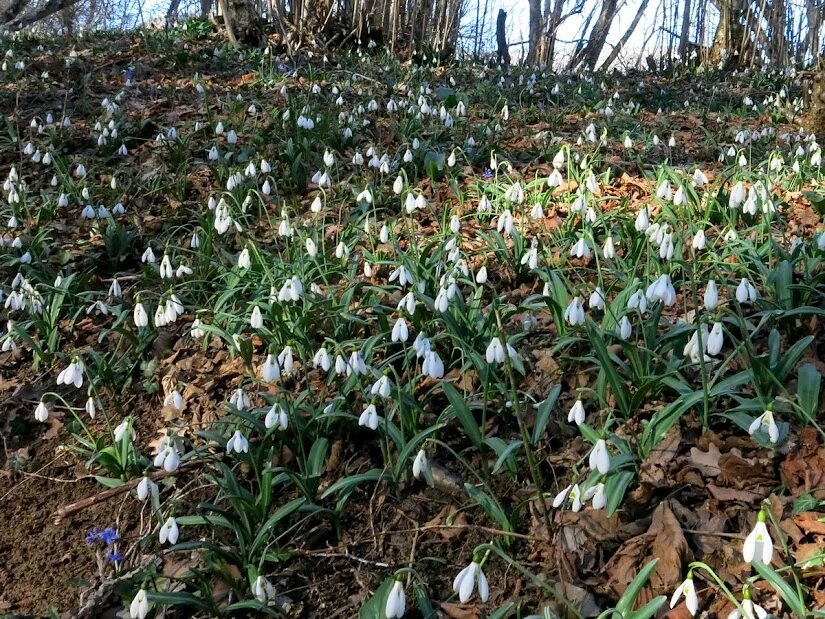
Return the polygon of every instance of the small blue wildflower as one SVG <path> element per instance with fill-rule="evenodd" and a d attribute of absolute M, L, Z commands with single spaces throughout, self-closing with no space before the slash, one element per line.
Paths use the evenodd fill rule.
<path fill-rule="evenodd" d="M 100 532 L 97 527 L 93 527 L 87 534 L 85 538 L 86 544 L 90 546 L 95 545 L 100 539 Z"/>
<path fill-rule="evenodd" d="M 115 550 L 110 550 L 107 554 L 107 560 L 111 563 L 115 565 L 119 564 L 123 559 L 123 555 L 119 552 Z"/>
<path fill-rule="evenodd" d="M 117 530 L 111 527 L 108 527 L 99 533 L 99 539 L 108 546 L 112 544 L 116 541 L 120 539 Z"/>
<path fill-rule="evenodd" d="M 485 169 L 482 176 L 486 179 L 489 179 L 493 177 L 493 173 L 491 169 L 489 168 L 485 168 Z"/>

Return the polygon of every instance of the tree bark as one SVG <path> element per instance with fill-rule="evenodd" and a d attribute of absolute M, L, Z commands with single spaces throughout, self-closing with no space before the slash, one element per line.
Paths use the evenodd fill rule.
<path fill-rule="evenodd" d="M 511 59 L 506 38 L 506 22 L 507 12 L 500 8 L 498 15 L 496 29 L 497 55 L 499 64 L 510 65 Z"/>
<path fill-rule="evenodd" d="M 541 8 L 542 0 L 529 0 L 529 22 L 528 53 L 526 59 L 527 64 L 532 66 L 536 61 L 539 44 L 542 34 L 542 12 Z"/>
<path fill-rule="evenodd" d="M 610 27 L 617 12 L 618 4 L 618 0 L 603 0 L 598 18 L 591 33 L 588 41 L 581 53 L 581 64 L 592 70 L 594 69 L 603 50 Z"/>
<path fill-rule="evenodd" d="M 638 26 L 642 16 L 646 10 L 650 0 L 642 0 L 635 16 L 630 25 L 618 43 L 613 49 L 599 69 L 606 70 L 616 59 L 626 44 L 632 34 Z"/>
<path fill-rule="evenodd" d="M 684 2 L 679 46 L 678 51 L 679 55 L 683 60 L 686 58 L 689 41 L 691 10 L 691 0 L 685 0 Z"/>
<path fill-rule="evenodd" d="M 224 18 L 224 22 L 230 42 L 236 47 L 263 47 L 265 40 L 262 21 L 252 0 L 219 0 L 219 5 Z"/>

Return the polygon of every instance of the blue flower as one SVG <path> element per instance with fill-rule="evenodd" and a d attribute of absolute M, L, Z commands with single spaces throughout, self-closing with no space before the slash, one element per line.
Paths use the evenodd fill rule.
<path fill-rule="evenodd" d="M 117 530 L 111 527 L 108 527 L 99 533 L 99 539 L 108 546 L 112 544 L 116 541 L 120 539 Z"/>
<path fill-rule="evenodd" d="M 111 563 L 115 565 L 119 564 L 123 560 L 123 556 L 121 553 L 114 550 L 112 550 L 107 553 L 107 560 Z"/>
<path fill-rule="evenodd" d="M 87 534 L 85 538 L 86 544 L 90 546 L 95 545 L 100 539 L 100 532 L 97 527 L 93 527 Z"/>
<path fill-rule="evenodd" d="M 489 179 L 493 177 L 493 173 L 491 169 L 489 168 L 485 168 L 485 169 L 482 176 L 486 179 Z"/>

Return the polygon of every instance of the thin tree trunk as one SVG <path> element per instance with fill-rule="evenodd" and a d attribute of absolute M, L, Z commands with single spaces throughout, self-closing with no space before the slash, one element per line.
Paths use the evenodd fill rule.
<path fill-rule="evenodd" d="M 603 0 L 598 18 L 591 33 L 587 44 L 582 51 L 581 56 L 581 64 L 592 70 L 596 65 L 604 47 L 609 30 L 618 9 L 618 4 L 617 0 Z"/>
<path fill-rule="evenodd" d="M 542 21 L 541 0 L 529 0 L 529 23 L 528 50 L 526 62 L 529 66 L 535 63 L 542 29 Z"/>
<path fill-rule="evenodd" d="M 686 58 L 689 41 L 691 10 L 691 0 L 684 0 L 681 31 L 680 34 L 680 40 L 678 53 L 682 60 Z"/>
<path fill-rule="evenodd" d="M 618 43 L 611 52 L 600 68 L 601 70 L 605 70 L 614 62 L 621 52 L 634 31 L 637 27 L 649 3 L 649 0 L 641 0 L 641 2 L 635 16 L 630 25 Z"/>

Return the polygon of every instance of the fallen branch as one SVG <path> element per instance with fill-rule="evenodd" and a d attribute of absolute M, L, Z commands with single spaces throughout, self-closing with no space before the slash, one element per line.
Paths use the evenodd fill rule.
<path fill-rule="evenodd" d="M 56 525 L 63 519 L 71 515 L 126 492 L 136 487 L 140 482 L 142 478 L 136 478 L 124 483 L 117 487 L 107 489 L 103 491 L 62 507 L 57 510 L 54 515 L 54 521 Z M 162 470 L 148 475 L 153 482 L 163 478 L 179 474 L 183 466 L 173 472 L 169 472 Z"/>

